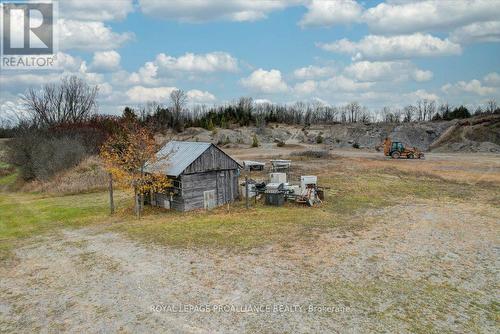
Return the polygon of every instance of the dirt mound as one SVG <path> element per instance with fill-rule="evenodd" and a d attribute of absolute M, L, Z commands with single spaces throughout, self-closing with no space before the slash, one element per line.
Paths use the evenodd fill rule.
<path fill-rule="evenodd" d="M 430 149 L 437 152 L 481 152 L 500 153 L 500 115 L 490 115 L 488 116 L 480 116 L 469 119 L 456 121 L 438 138 L 431 144 Z"/>

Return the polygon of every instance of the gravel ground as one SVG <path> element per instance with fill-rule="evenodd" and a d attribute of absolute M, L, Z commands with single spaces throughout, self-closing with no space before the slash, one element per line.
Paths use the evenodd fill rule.
<path fill-rule="evenodd" d="M 492 207 L 480 205 L 461 207 L 446 204 L 423 202 L 364 212 L 353 217 L 353 227 L 345 226 L 287 247 L 273 245 L 244 252 L 218 249 L 181 249 L 141 244 L 100 228 L 69 230 L 34 240 L 16 251 L 16 261 L 0 269 L 0 332 L 32 333 L 37 332 L 168 332 L 204 333 L 227 332 L 423 332 L 495 332 L 499 325 L 498 301 L 499 263 L 498 234 L 500 211 Z M 183 304 L 208 308 L 211 312 L 196 311 L 172 312 Z M 221 305 L 233 305 L 236 309 L 221 309 Z"/>

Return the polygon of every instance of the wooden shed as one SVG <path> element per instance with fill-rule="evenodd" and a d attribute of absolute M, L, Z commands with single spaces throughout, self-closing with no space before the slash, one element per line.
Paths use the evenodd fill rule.
<path fill-rule="evenodd" d="M 187 211 L 195 209 L 209 209 L 239 199 L 238 184 L 239 172 L 241 165 L 215 145 L 210 143 L 200 142 L 170 141 L 157 153 L 158 157 L 168 157 L 147 166 L 146 171 L 164 172 L 172 181 L 172 187 L 163 193 L 157 193 L 151 194 L 150 203 L 151 205 L 183 211 Z"/>

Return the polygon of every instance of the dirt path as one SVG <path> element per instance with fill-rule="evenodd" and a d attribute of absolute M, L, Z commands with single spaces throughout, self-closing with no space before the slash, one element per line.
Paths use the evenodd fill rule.
<path fill-rule="evenodd" d="M 88 229 L 68 230 L 36 240 L 16 252 L 17 261 L 0 271 L 0 331 L 21 333 L 66 331 L 71 332 L 178 332 L 199 333 L 230 332 L 363 332 L 370 331 L 413 332 L 468 331 L 494 332 L 498 325 L 499 211 L 490 207 L 479 205 L 467 208 L 435 203 L 422 203 L 366 212 L 353 218 L 353 222 L 362 223 L 363 228 L 342 227 L 306 242 L 286 247 L 270 246 L 243 252 L 215 249 L 177 249 L 159 246 L 143 245 L 102 229 Z M 171 309 L 182 305 L 207 306 L 212 312 L 192 311 L 178 314 Z M 214 310 L 215 305 L 233 305 L 238 309 Z M 260 308 L 242 314 L 245 304 Z M 277 305 L 285 305 L 281 312 L 272 312 Z M 290 307 L 300 305 L 293 313 Z"/>

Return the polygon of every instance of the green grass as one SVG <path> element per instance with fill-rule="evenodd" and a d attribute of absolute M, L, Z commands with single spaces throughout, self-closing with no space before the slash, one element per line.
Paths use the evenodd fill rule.
<path fill-rule="evenodd" d="M 319 179 L 321 184 L 330 187 L 327 193 L 327 200 L 321 207 L 312 209 L 291 203 L 279 208 L 252 204 L 251 210 L 246 210 L 242 202 L 233 204 L 229 209 L 225 205 L 210 212 L 205 211 L 182 213 L 148 208 L 142 220 L 136 220 L 131 211 L 132 204 L 128 195 L 120 194 L 117 207 L 128 210 L 118 214 L 111 220 L 108 214 L 108 197 L 106 192 L 82 194 L 54 197 L 38 194 L 29 194 L 17 192 L 0 192 L 0 247 L 3 254 L 7 254 L 17 240 L 24 239 L 57 229 L 96 223 L 115 231 L 123 232 L 131 237 L 158 244 L 182 247 L 200 246 L 213 247 L 230 247 L 249 248 L 277 242 L 285 246 L 291 244 L 298 239 L 313 238 L 320 232 L 335 227 L 358 228 L 364 223 L 353 218 L 360 211 L 379 208 L 426 199 L 461 201 L 469 200 L 473 194 L 496 193 L 481 187 L 455 183 L 426 176 L 406 175 L 385 170 L 376 170 L 365 173 L 351 174 L 336 173 Z M 15 173 L 0 178 L 0 184 L 12 184 L 15 180 Z"/>
<path fill-rule="evenodd" d="M 252 204 L 250 211 L 245 209 L 243 203 L 232 205 L 229 213 L 225 206 L 209 212 L 181 213 L 152 210 L 140 221 L 128 220 L 122 224 L 114 225 L 114 229 L 124 232 L 134 238 L 139 238 L 146 241 L 165 245 L 178 246 L 234 247 L 249 248 L 277 242 L 285 246 L 291 244 L 298 239 L 313 238 L 320 232 L 336 227 L 359 229 L 363 222 L 353 218 L 354 214 L 364 210 L 381 208 L 422 199 L 451 200 L 456 201 L 467 200 L 473 192 L 485 192 L 480 188 L 463 184 L 458 184 L 430 177 L 406 176 L 401 178 L 378 171 L 358 176 L 338 175 L 321 179 L 320 183 L 331 188 L 327 192 L 327 201 L 319 208 L 310 208 L 290 203 L 280 208 Z"/>
<path fill-rule="evenodd" d="M 57 197 L 52 197 L 36 194 L 14 193 L 6 193 L 4 192 L 0 194 L 0 257 L 6 257 L 16 241 L 61 228 L 82 226 L 92 222 L 105 221 L 108 217 L 108 198 L 106 193 L 99 193 Z"/>

